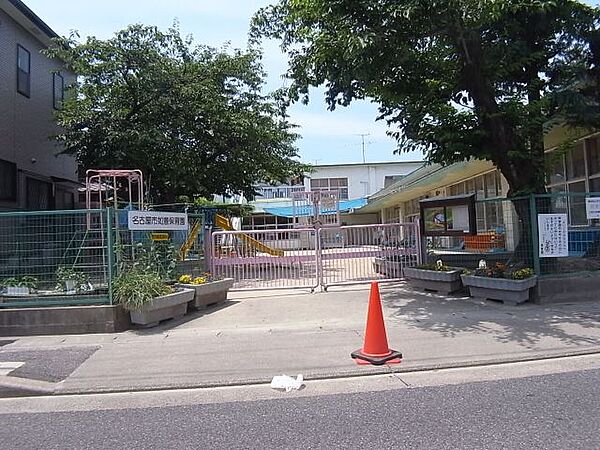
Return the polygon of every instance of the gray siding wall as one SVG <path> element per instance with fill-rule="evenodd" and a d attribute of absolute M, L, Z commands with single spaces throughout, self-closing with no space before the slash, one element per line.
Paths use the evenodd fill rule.
<path fill-rule="evenodd" d="M 44 180 L 51 176 L 77 181 L 77 166 L 75 158 L 63 155 L 57 156 L 59 147 L 49 138 L 59 130 L 54 121 L 53 92 L 53 77 L 52 72 L 60 70 L 66 85 L 74 81 L 74 75 L 61 70 L 61 62 L 44 57 L 40 52 L 44 46 L 33 35 L 18 24 L 0 9 L 0 158 L 16 163 L 19 171 L 18 192 L 18 204 L 0 204 L 0 208 L 25 208 L 26 184 L 26 177 L 32 177 Z M 31 66 L 31 80 L 30 99 L 17 92 L 17 43 L 30 52 Z"/>

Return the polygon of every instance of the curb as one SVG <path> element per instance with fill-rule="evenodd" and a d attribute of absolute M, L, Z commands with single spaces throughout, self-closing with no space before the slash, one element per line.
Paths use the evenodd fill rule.
<path fill-rule="evenodd" d="M 528 356 L 520 356 L 499 358 L 484 360 L 460 361 L 454 363 L 448 362 L 436 364 L 380 366 L 366 366 L 368 372 L 361 368 L 353 371 L 340 374 L 305 376 L 307 381 L 330 380 L 348 378 L 353 378 L 377 375 L 423 372 L 451 369 L 493 366 L 522 362 L 540 361 L 590 355 L 600 355 L 600 348 L 589 348 L 580 350 L 560 351 L 554 351 Z M 35 380 L 26 380 L 39 384 L 40 388 L 35 389 L 31 386 L 27 393 L 23 393 L 22 396 L 58 395 L 65 396 L 103 394 L 131 392 L 142 392 L 163 391 L 187 389 L 207 389 L 223 387 L 240 387 L 254 385 L 267 385 L 271 382 L 262 378 L 213 382 L 185 383 L 163 386 L 122 387 L 79 389 L 70 389 L 61 383 L 55 383 L 43 382 Z"/>
<path fill-rule="evenodd" d="M 9 397 L 38 396 L 55 395 L 58 383 L 44 381 L 20 377 L 14 376 L 8 376 L 0 376 L 0 398 Z"/>

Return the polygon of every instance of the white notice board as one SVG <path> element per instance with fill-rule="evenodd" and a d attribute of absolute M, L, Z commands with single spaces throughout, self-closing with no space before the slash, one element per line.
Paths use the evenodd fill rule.
<path fill-rule="evenodd" d="M 538 214 L 539 257 L 568 257 L 568 218 L 567 214 Z"/>
<path fill-rule="evenodd" d="M 585 199 L 586 201 L 586 217 L 588 220 L 595 219 L 600 219 L 600 197 L 595 197 L 589 198 L 589 197 Z"/>
<path fill-rule="evenodd" d="M 128 211 L 128 230 L 147 230 L 151 231 L 158 230 L 188 230 L 188 219 L 186 213 L 157 212 L 158 211 Z"/>

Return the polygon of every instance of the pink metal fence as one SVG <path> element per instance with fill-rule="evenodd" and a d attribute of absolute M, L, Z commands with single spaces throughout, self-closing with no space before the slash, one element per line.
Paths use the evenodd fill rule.
<path fill-rule="evenodd" d="M 313 290 L 319 286 L 326 290 L 329 286 L 365 283 L 375 280 L 386 281 L 403 279 L 403 268 L 417 265 L 420 261 L 420 239 L 417 225 L 394 223 L 323 228 L 317 229 L 309 228 L 288 230 L 234 231 L 213 233 L 211 247 L 211 270 L 218 276 L 234 278 L 234 288 L 240 290 L 306 288 Z"/>
<path fill-rule="evenodd" d="M 316 243 L 316 231 L 311 229 L 227 231 L 213 233 L 211 251 L 211 269 L 214 274 L 221 277 L 233 278 L 235 282 L 234 288 L 241 290 L 305 288 L 313 290 L 318 287 L 317 252 L 315 247 Z"/>
<path fill-rule="evenodd" d="M 396 224 L 383 224 L 348 226 L 319 229 L 318 236 L 321 243 L 320 262 L 320 284 L 326 291 L 329 286 L 366 283 L 376 280 L 383 281 L 391 281 L 403 279 L 403 268 L 417 265 L 420 261 L 418 228 L 416 224 Z"/>

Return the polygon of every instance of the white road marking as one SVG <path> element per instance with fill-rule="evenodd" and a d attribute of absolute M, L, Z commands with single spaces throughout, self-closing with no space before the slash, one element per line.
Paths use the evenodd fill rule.
<path fill-rule="evenodd" d="M 25 364 L 24 362 L 1 362 L 0 360 L 0 376 L 4 376 L 8 375 L 13 371 L 19 368 Z"/>

